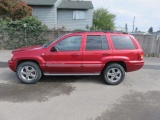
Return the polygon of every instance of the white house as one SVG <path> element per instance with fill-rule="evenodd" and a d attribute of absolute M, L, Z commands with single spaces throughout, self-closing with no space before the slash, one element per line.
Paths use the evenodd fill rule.
<path fill-rule="evenodd" d="M 86 26 L 92 26 L 93 20 L 93 5 L 91 1 L 87 1 L 69 0 L 25 0 L 28 5 L 32 7 L 32 15 L 36 17 L 51 29 L 54 28 L 59 28 L 64 27 L 68 30 L 82 29 L 85 30 L 86 28 Z"/>

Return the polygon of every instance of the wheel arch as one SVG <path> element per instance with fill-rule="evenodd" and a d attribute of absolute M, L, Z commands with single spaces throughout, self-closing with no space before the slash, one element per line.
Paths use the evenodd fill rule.
<path fill-rule="evenodd" d="M 121 65 L 124 69 L 126 73 L 127 70 L 126 65 L 124 61 L 110 61 L 106 63 L 101 72 L 101 75 L 103 73 L 105 69 L 108 65 L 113 64 L 115 63 Z"/>
<path fill-rule="evenodd" d="M 24 60 L 20 60 L 17 62 L 16 69 L 17 71 L 17 67 L 22 63 L 27 62 L 34 62 L 35 63 L 40 67 L 40 64 L 37 62 L 39 61 L 28 59 Z M 40 68 L 40 69 L 41 69 L 42 68 Z"/>

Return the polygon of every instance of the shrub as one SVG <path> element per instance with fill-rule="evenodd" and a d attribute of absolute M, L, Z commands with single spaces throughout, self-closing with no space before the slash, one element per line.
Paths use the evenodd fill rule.
<path fill-rule="evenodd" d="M 17 21 L 12 21 L 11 19 L 1 20 L 0 21 L 0 33 L 1 31 L 0 39 L 2 39 L 0 43 L 4 45 L 3 46 L 1 49 L 3 48 L 8 49 L 13 49 L 25 46 L 32 45 L 41 44 L 45 42 L 43 41 L 48 41 L 44 38 L 46 37 L 42 34 L 47 30 L 47 27 L 44 25 L 38 20 L 34 17 L 27 17 Z M 3 39 L 3 44 L 2 42 Z"/>

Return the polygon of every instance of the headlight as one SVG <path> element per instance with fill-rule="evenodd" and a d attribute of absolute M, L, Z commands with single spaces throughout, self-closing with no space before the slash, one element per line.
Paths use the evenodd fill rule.
<path fill-rule="evenodd" d="M 13 54 L 12 53 L 10 57 L 12 61 L 13 55 Z"/>

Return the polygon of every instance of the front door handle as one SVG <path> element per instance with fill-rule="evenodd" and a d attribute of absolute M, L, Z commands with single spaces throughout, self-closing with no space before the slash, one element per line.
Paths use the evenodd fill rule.
<path fill-rule="evenodd" d="M 71 54 L 71 56 L 79 56 L 81 54 L 76 53 L 75 54 Z"/>

